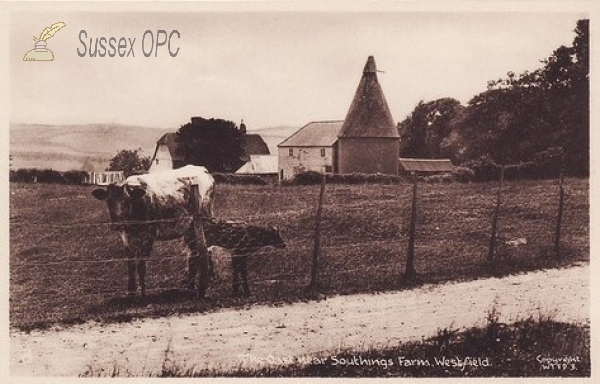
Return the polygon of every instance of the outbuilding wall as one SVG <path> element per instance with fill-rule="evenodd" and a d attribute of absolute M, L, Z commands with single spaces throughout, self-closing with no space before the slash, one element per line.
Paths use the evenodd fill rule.
<path fill-rule="evenodd" d="M 337 173 L 344 174 L 355 173 L 398 175 L 398 162 L 399 140 L 391 138 L 340 138 L 337 143 L 338 147 L 338 160 Z"/>
<path fill-rule="evenodd" d="M 172 158 L 167 145 L 159 145 L 156 151 L 156 155 L 151 165 L 149 172 L 152 173 L 157 172 L 174 169 L 173 162 Z"/>

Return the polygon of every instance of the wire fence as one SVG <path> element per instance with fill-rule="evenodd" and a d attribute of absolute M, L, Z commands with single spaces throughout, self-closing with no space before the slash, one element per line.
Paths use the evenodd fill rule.
<path fill-rule="evenodd" d="M 146 264 L 145 299 L 128 298 L 129 278 L 128 261 L 132 256 L 125 251 L 114 225 L 109 222 L 105 205 L 90 197 L 90 187 L 81 186 L 65 188 L 15 183 L 11 185 L 10 228 L 10 323 L 20 327 L 79 319 L 103 319 L 129 315 L 152 315 L 190 311 L 259 301 L 272 302 L 295 300 L 306 297 L 307 288 L 328 294 L 363 292 L 396 289 L 404 284 L 411 234 L 413 187 L 410 183 L 390 185 L 326 185 L 321 199 L 321 186 L 217 186 L 215 198 L 215 221 L 203 224 L 207 247 L 211 247 L 212 273 L 205 300 L 196 300 L 187 295 L 190 268 L 198 267 L 189 263 L 189 246 L 196 246 L 190 238 L 154 242 L 149 255 L 141 255 Z M 417 280 L 434 283 L 449 280 L 474 278 L 491 274 L 489 254 L 492 222 L 495 213 L 498 182 L 480 183 L 419 184 L 416 197 L 413 258 Z M 589 201 L 588 180 L 568 179 L 564 186 L 565 192 L 560 245 L 561 259 L 554 252 L 559 197 L 558 180 L 504 182 L 502 197 L 495 238 L 494 272 L 500 273 L 546 267 L 569 261 L 589 259 Z M 125 223 L 173 232 L 189 225 L 193 217 L 185 216 L 176 221 L 163 220 Z M 235 282 L 243 287 L 245 277 L 251 296 L 242 298 L 233 294 Z M 319 225 L 316 220 L 319 204 L 322 208 Z"/>

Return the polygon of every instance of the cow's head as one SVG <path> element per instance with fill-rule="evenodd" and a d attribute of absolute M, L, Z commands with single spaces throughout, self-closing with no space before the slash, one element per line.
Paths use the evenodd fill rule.
<path fill-rule="evenodd" d="M 108 207 L 110 218 L 113 223 L 116 222 L 144 219 L 143 198 L 146 194 L 146 190 L 138 186 L 133 186 L 126 184 L 111 184 L 105 189 L 99 188 L 92 191 L 92 195 L 99 200 L 106 200 Z"/>
<path fill-rule="evenodd" d="M 265 228 L 262 238 L 263 243 L 264 241 L 264 245 L 269 245 L 278 248 L 286 248 L 286 243 L 278 228 L 274 226 L 269 226 Z"/>

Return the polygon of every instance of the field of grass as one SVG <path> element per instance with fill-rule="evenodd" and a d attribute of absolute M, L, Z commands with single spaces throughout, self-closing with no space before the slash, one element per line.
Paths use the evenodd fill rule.
<path fill-rule="evenodd" d="M 244 186 L 218 185 L 216 189 L 215 213 L 219 218 L 240 219 L 251 223 L 278 225 L 287 241 L 287 249 L 267 249 L 249 260 L 250 298 L 231 297 L 231 282 L 221 280 L 211 283 L 206 299 L 197 301 L 185 293 L 186 267 L 185 248 L 180 241 L 158 243 L 148 264 L 147 282 L 149 290 L 145 300 L 126 297 L 126 265 L 117 234 L 109 229 L 106 205 L 90 196 L 93 187 L 58 185 L 10 183 L 10 320 L 12 326 L 23 329 L 44 327 L 54 323 L 65 324 L 93 319 L 104 321 L 121 321 L 139 317 L 203 311 L 224 307 L 237 307 L 258 303 L 278 303 L 319 298 L 306 290 L 311 274 L 311 259 L 319 186 Z M 403 289 L 400 279 L 405 267 L 411 193 L 411 184 L 394 185 L 328 185 L 323 212 L 320 261 L 321 293 L 325 295 Z M 491 276 L 486 263 L 497 183 L 444 184 L 420 184 L 419 191 L 415 266 L 420 282 L 433 283 Z M 568 179 L 562 233 L 563 260 L 554 260 L 553 244 L 558 198 L 556 181 L 513 181 L 505 184 L 503 205 L 499 226 L 501 263 L 494 274 L 501 274 L 566 265 L 574 261 L 589 260 L 589 188 L 587 179 Z M 526 239 L 526 245 L 505 246 L 503 240 Z"/>

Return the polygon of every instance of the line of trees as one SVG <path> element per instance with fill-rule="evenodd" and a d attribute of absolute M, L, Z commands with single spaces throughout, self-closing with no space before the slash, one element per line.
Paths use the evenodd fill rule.
<path fill-rule="evenodd" d="M 575 37 L 571 47 L 562 46 L 555 50 L 550 57 L 542 61 L 544 66 L 532 72 L 525 72 L 519 75 L 509 71 L 506 78 L 488 81 L 487 90 L 472 98 L 465 107 L 453 98 L 445 98 L 429 102 L 420 102 L 409 116 L 397 125 L 401 139 L 400 157 L 435 158 L 450 157 L 455 164 L 470 165 L 485 163 L 506 164 L 534 163 L 542 159 L 563 157 L 567 173 L 572 175 L 589 176 L 589 20 L 579 20 L 574 31 Z"/>
<path fill-rule="evenodd" d="M 82 185 L 86 183 L 88 178 L 88 173 L 85 171 L 79 171 L 75 170 L 69 171 L 58 171 L 50 169 L 21 168 L 19 169 L 9 171 L 9 182 L 44 183 L 69 184 L 74 185 Z"/>

